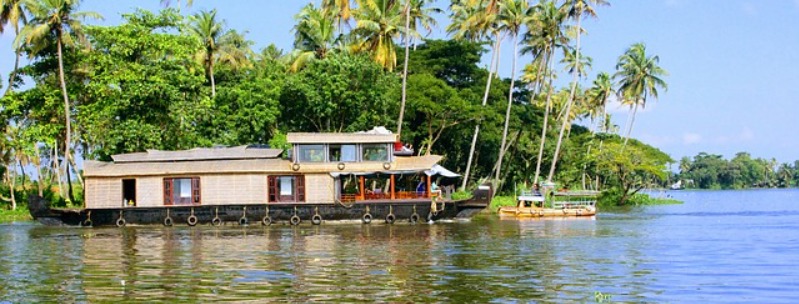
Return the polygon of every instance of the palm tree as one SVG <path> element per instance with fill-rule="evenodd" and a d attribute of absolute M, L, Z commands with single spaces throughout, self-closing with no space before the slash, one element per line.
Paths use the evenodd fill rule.
<path fill-rule="evenodd" d="M 332 16 L 332 11 L 315 8 L 313 4 L 307 4 L 294 18 L 298 20 L 298 24 L 294 27 L 295 35 L 295 51 L 292 55 L 293 59 L 290 69 L 292 71 L 296 71 L 300 69 L 310 61 L 325 58 L 329 52 L 333 50 L 334 46 L 338 40 L 335 33 L 335 25 Z"/>
<path fill-rule="evenodd" d="M 220 48 L 218 62 L 225 64 L 235 70 L 242 68 L 248 68 L 252 66 L 252 60 L 250 60 L 256 56 L 252 50 L 253 41 L 246 39 L 244 35 L 248 32 L 240 33 L 235 30 L 229 30 L 220 39 L 219 50 Z"/>
<path fill-rule="evenodd" d="M 580 51 L 580 39 L 582 31 L 581 21 L 584 16 L 596 17 L 596 13 L 591 5 L 608 5 L 607 0 L 566 0 L 561 8 L 568 16 L 576 21 L 576 32 L 575 61 L 579 63 L 581 55 Z M 559 136 L 548 176 L 547 181 L 551 182 L 554 174 L 563 138 L 567 125 L 571 123 L 569 120 L 564 120 L 560 130 Z M 573 80 L 572 80 L 570 96 L 566 106 L 566 113 L 570 113 L 579 78 L 579 69 L 572 69 Z"/>
<path fill-rule="evenodd" d="M 391 72 L 396 66 L 396 54 L 393 39 L 402 34 L 405 28 L 400 24 L 405 20 L 403 16 L 400 12 L 400 7 L 395 0 L 357 0 L 358 6 L 353 12 L 356 22 L 356 27 L 352 32 L 363 39 L 358 49 L 361 51 L 366 51 L 371 54 L 372 59 L 378 64 Z"/>
<path fill-rule="evenodd" d="M 609 99 L 615 95 L 612 82 L 610 75 L 604 72 L 600 72 L 596 77 L 596 78 L 593 82 L 593 86 L 589 89 L 588 96 L 589 102 L 592 106 L 592 109 L 598 109 L 592 112 L 592 118 L 598 117 L 595 127 L 594 133 L 600 132 L 604 133 L 608 131 L 603 129 L 604 124 L 607 114 L 606 106 Z"/>
<path fill-rule="evenodd" d="M 86 42 L 82 24 L 80 20 L 88 17 L 102 19 L 102 16 L 94 12 L 75 12 L 79 4 L 79 0 L 29 0 L 24 3 L 31 15 L 29 22 L 19 34 L 17 44 L 23 41 L 30 48 L 30 56 L 34 56 L 54 42 L 56 43 L 57 51 L 59 79 L 64 102 L 65 120 L 65 150 L 64 154 L 66 166 L 65 172 L 69 175 L 69 164 L 72 157 L 70 152 L 71 138 L 71 109 L 64 75 L 63 56 L 63 47 L 71 46 L 79 42 L 84 43 Z M 72 193 L 70 183 L 70 194 Z"/>
<path fill-rule="evenodd" d="M 658 88 L 667 89 L 667 85 L 661 77 L 668 75 L 667 71 L 659 66 L 659 56 L 647 56 L 646 51 L 646 46 L 642 43 L 635 43 L 620 56 L 616 67 L 617 71 L 613 77 L 618 80 L 619 85 L 618 92 L 624 102 L 630 104 L 632 108 L 631 122 L 629 125 L 623 146 L 625 146 L 630 136 L 638 106 L 645 107 L 648 96 L 651 96 L 657 99 L 658 95 Z"/>
<path fill-rule="evenodd" d="M 455 39 L 465 39 L 471 41 L 480 41 L 490 34 L 495 36 L 492 52 L 492 57 L 482 103 L 483 108 L 487 105 L 488 96 L 495 71 L 499 65 L 499 61 L 501 37 L 501 32 L 497 30 L 496 23 L 496 16 L 498 12 L 498 0 L 481 1 L 477 0 L 465 0 L 461 1 L 454 1 L 450 8 L 451 12 L 452 23 L 447 28 L 448 33 L 452 34 Z M 480 120 L 476 123 L 465 172 L 461 187 L 461 191 L 465 189 L 469 179 L 478 136 L 480 129 Z"/>
<path fill-rule="evenodd" d="M 552 98 L 554 87 L 552 82 L 555 76 L 554 71 L 553 62 L 554 53 L 556 49 L 565 48 L 568 44 L 569 40 L 564 31 L 563 25 L 565 21 L 566 14 L 557 8 L 553 1 L 543 1 L 534 7 L 536 11 L 530 25 L 528 25 L 528 29 L 532 29 L 525 36 L 525 42 L 526 46 L 522 49 L 522 53 L 532 53 L 540 65 L 538 71 L 548 76 L 547 92 L 545 105 L 543 125 L 541 131 L 539 148 L 534 179 L 533 183 L 538 183 L 548 127 L 549 114 L 552 108 Z M 544 87 L 545 78 L 541 77 L 536 77 L 541 79 L 540 88 Z"/>
<path fill-rule="evenodd" d="M 523 26 L 528 23 L 531 18 L 531 12 L 527 0 L 507 0 L 500 3 L 500 12 L 498 16 L 499 26 L 500 30 L 504 31 L 510 35 L 514 47 L 512 65 L 511 81 L 508 94 L 508 103 L 506 111 L 503 133 L 495 175 L 496 182 L 500 182 L 500 173 L 502 169 L 502 160 L 507 149 L 506 145 L 512 104 L 516 70 L 516 63 L 518 56 L 518 43 L 517 38 Z"/>
<path fill-rule="evenodd" d="M 0 0 L 0 33 L 4 33 L 4 25 L 8 24 L 12 24 L 14 28 L 14 32 L 15 36 L 19 36 L 20 32 L 20 22 L 23 26 L 28 22 L 25 13 L 25 8 L 23 5 L 24 0 Z M 21 55 L 21 48 L 15 45 L 14 47 L 15 55 L 15 62 L 13 70 L 9 76 L 8 85 L 4 94 L 5 97 L 11 90 L 15 81 Z"/>
<path fill-rule="evenodd" d="M 216 92 L 214 74 L 214 66 L 216 62 L 218 53 L 220 49 L 220 41 L 225 32 L 224 26 L 224 21 L 218 21 L 216 16 L 217 12 L 215 9 L 210 11 L 201 11 L 190 17 L 188 29 L 189 33 L 201 41 L 202 49 L 198 52 L 198 56 L 206 70 L 206 75 L 209 79 L 211 83 L 211 87 L 212 97 L 215 97 Z"/>
<path fill-rule="evenodd" d="M 330 16 L 334 16 L 332 18 L 339 30 L 339 35 L 343 34 L 343 24 L 349 24 L 349 21 L 352 17 L 352 9 L 350 0 L 323 0 L 321 6 L 322 10 L 325 11 L 323 15 Z"/>

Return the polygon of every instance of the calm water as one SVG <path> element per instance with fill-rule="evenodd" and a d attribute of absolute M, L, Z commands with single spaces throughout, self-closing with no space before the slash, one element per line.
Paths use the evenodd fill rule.
<path fill-rule="evenodd" d="M 709 302 L 786 303 L 799 301 L 799 190 L 766 190 L 758 191 L 700 192 L 669 192 L 686 203 L 682 205 L 652 207 L 622 212 L 604 212 L 593 219 L 510 221 L 487 216 L 464 222 L 411 225 L 349 225 L 247 227 L 101 228 L 51 228 L 29 223 L 0 225 L 0 302 L 204 301 L 306 302 L 315 301 L 470 302 L 594 302 L 595 291 L 610 295 L 613 302 Z"/>

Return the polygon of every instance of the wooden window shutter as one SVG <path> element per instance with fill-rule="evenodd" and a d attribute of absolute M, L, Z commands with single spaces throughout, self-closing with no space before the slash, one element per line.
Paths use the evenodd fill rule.
<path fill-rule="evenodd" d="M 296 201 L 300 202 L 304 202 L 305 200 L 305 186 L 304 177 L 305 176 L 301 175 L 300 176 L 296 176 L 295 180 L 296 186 L 297 195 L 296 197 Z"/>
<path fill-rule="evenodd" d="M 164 181 L 164 188 L 163 186 L 164 191 L 163 196 L 164 194 L 164 205 L 173 205 L 172 196 L 173 181 L 174 180 L 165 178 Z"/>
<path fill-rule="evenodd" d="M 276 178 L 275 176 L 268 176 L 268 201 L 271 202 L 277 202 L 277 194 L 278 192 Z"/>
<path fill-rule="evenodd" d="M 201 199 L 200 178 L 198 177 L 193 177 L 192 180 L 192 202 L 195 204 L 199 204 L 201 203 Z"/>

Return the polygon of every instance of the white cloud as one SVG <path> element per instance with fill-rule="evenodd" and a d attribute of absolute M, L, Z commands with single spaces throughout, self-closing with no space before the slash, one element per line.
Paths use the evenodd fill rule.
<path fill-rule="evenodd" d="M 719 144 L 738 143 L 747 142 L 751 141 L 755 139 L 755 135 L 753 131 L 748 127 L 744 127 L 739 133 L 730 135 L 722 135 L 715 138 L 714 142 Z"/>
<path fill-rule="evenodd" d="M 694 133 L 684 133 L 683 136 L 683 144 L 688 145 L 699 143 L 702 141 L 702 137 L 700 134 Z"/>

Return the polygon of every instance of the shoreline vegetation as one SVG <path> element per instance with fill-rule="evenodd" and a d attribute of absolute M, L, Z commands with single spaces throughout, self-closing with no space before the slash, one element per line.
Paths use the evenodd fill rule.
<path fill-rule="evenodd" d="M 675 161 L 658 149 L 630 137 L 637 111 L 668 88 L 658 56 L 641 41 L 617 46 L 621 54 L 586 54 L 582 48 L 583 19 L 597 17 L 600 8 L 609 8 L 607 0 L 564 0 L 452 1 L 439 8 L 434 1 L 420 0 L 397 1 L 371 0 L 309 2 L 295 14 L 293 49 L 283 50 L 272 44 L 256 51 L 246 31 L 229 28 L 217 9 L 205 9 L 189 14 L 165 0 L 161 11 L 134 10 L 123 13 L 118 25 L 91 25 L 100 15 L 80 7 L 80 1 L 25 0 L 2 6 L 2 35 L 14 36 L 13 54 L 17 64 L 3 85 L 0 114 L 4 121 L 0 165 L 3 178 L 1 208 L 14 209 L 23 206 L 26 197 L 47 188 L 59 189 L 47 194 L 49 201 L 82 205 L 79 159 L 109 161 L 116 154 L 156 150 L 181 150 L 203 147 L 259 144 L 279 147 L 287 132 L 352 132 L 393 125 L 402 142 L 415 147 L 418 155 L 444 155 L 443 166 L 465 173 L 458 189 L 465 192 L 489 181 L 500 196 L 512 193 L 512 185 L 552 182 L 569 189 L 615 189 L 619 205 L 627 205 L 643 185 L 662 184 L 668 179 L 667 165 Z M 628 107 L 631 119 L 624 130 L 614 124 L 605 106 L 613 99 Z M 615 69 L 590 75 L 592 55 L 617 56 Z M 512 70 L 499 71 L 500 45 L 513 47 Z M 449 37 L 442 39 L 425 39 L 435 26 L 445 30 Z M 481 59 L 489 53 L 491 60 L 487 68 Z M 19 67 L 21 55 L 31 59 Z M 447 24 L 435 24 L 444 14 Z M 553 79 L 572 79 L 555 85 Z"/>

